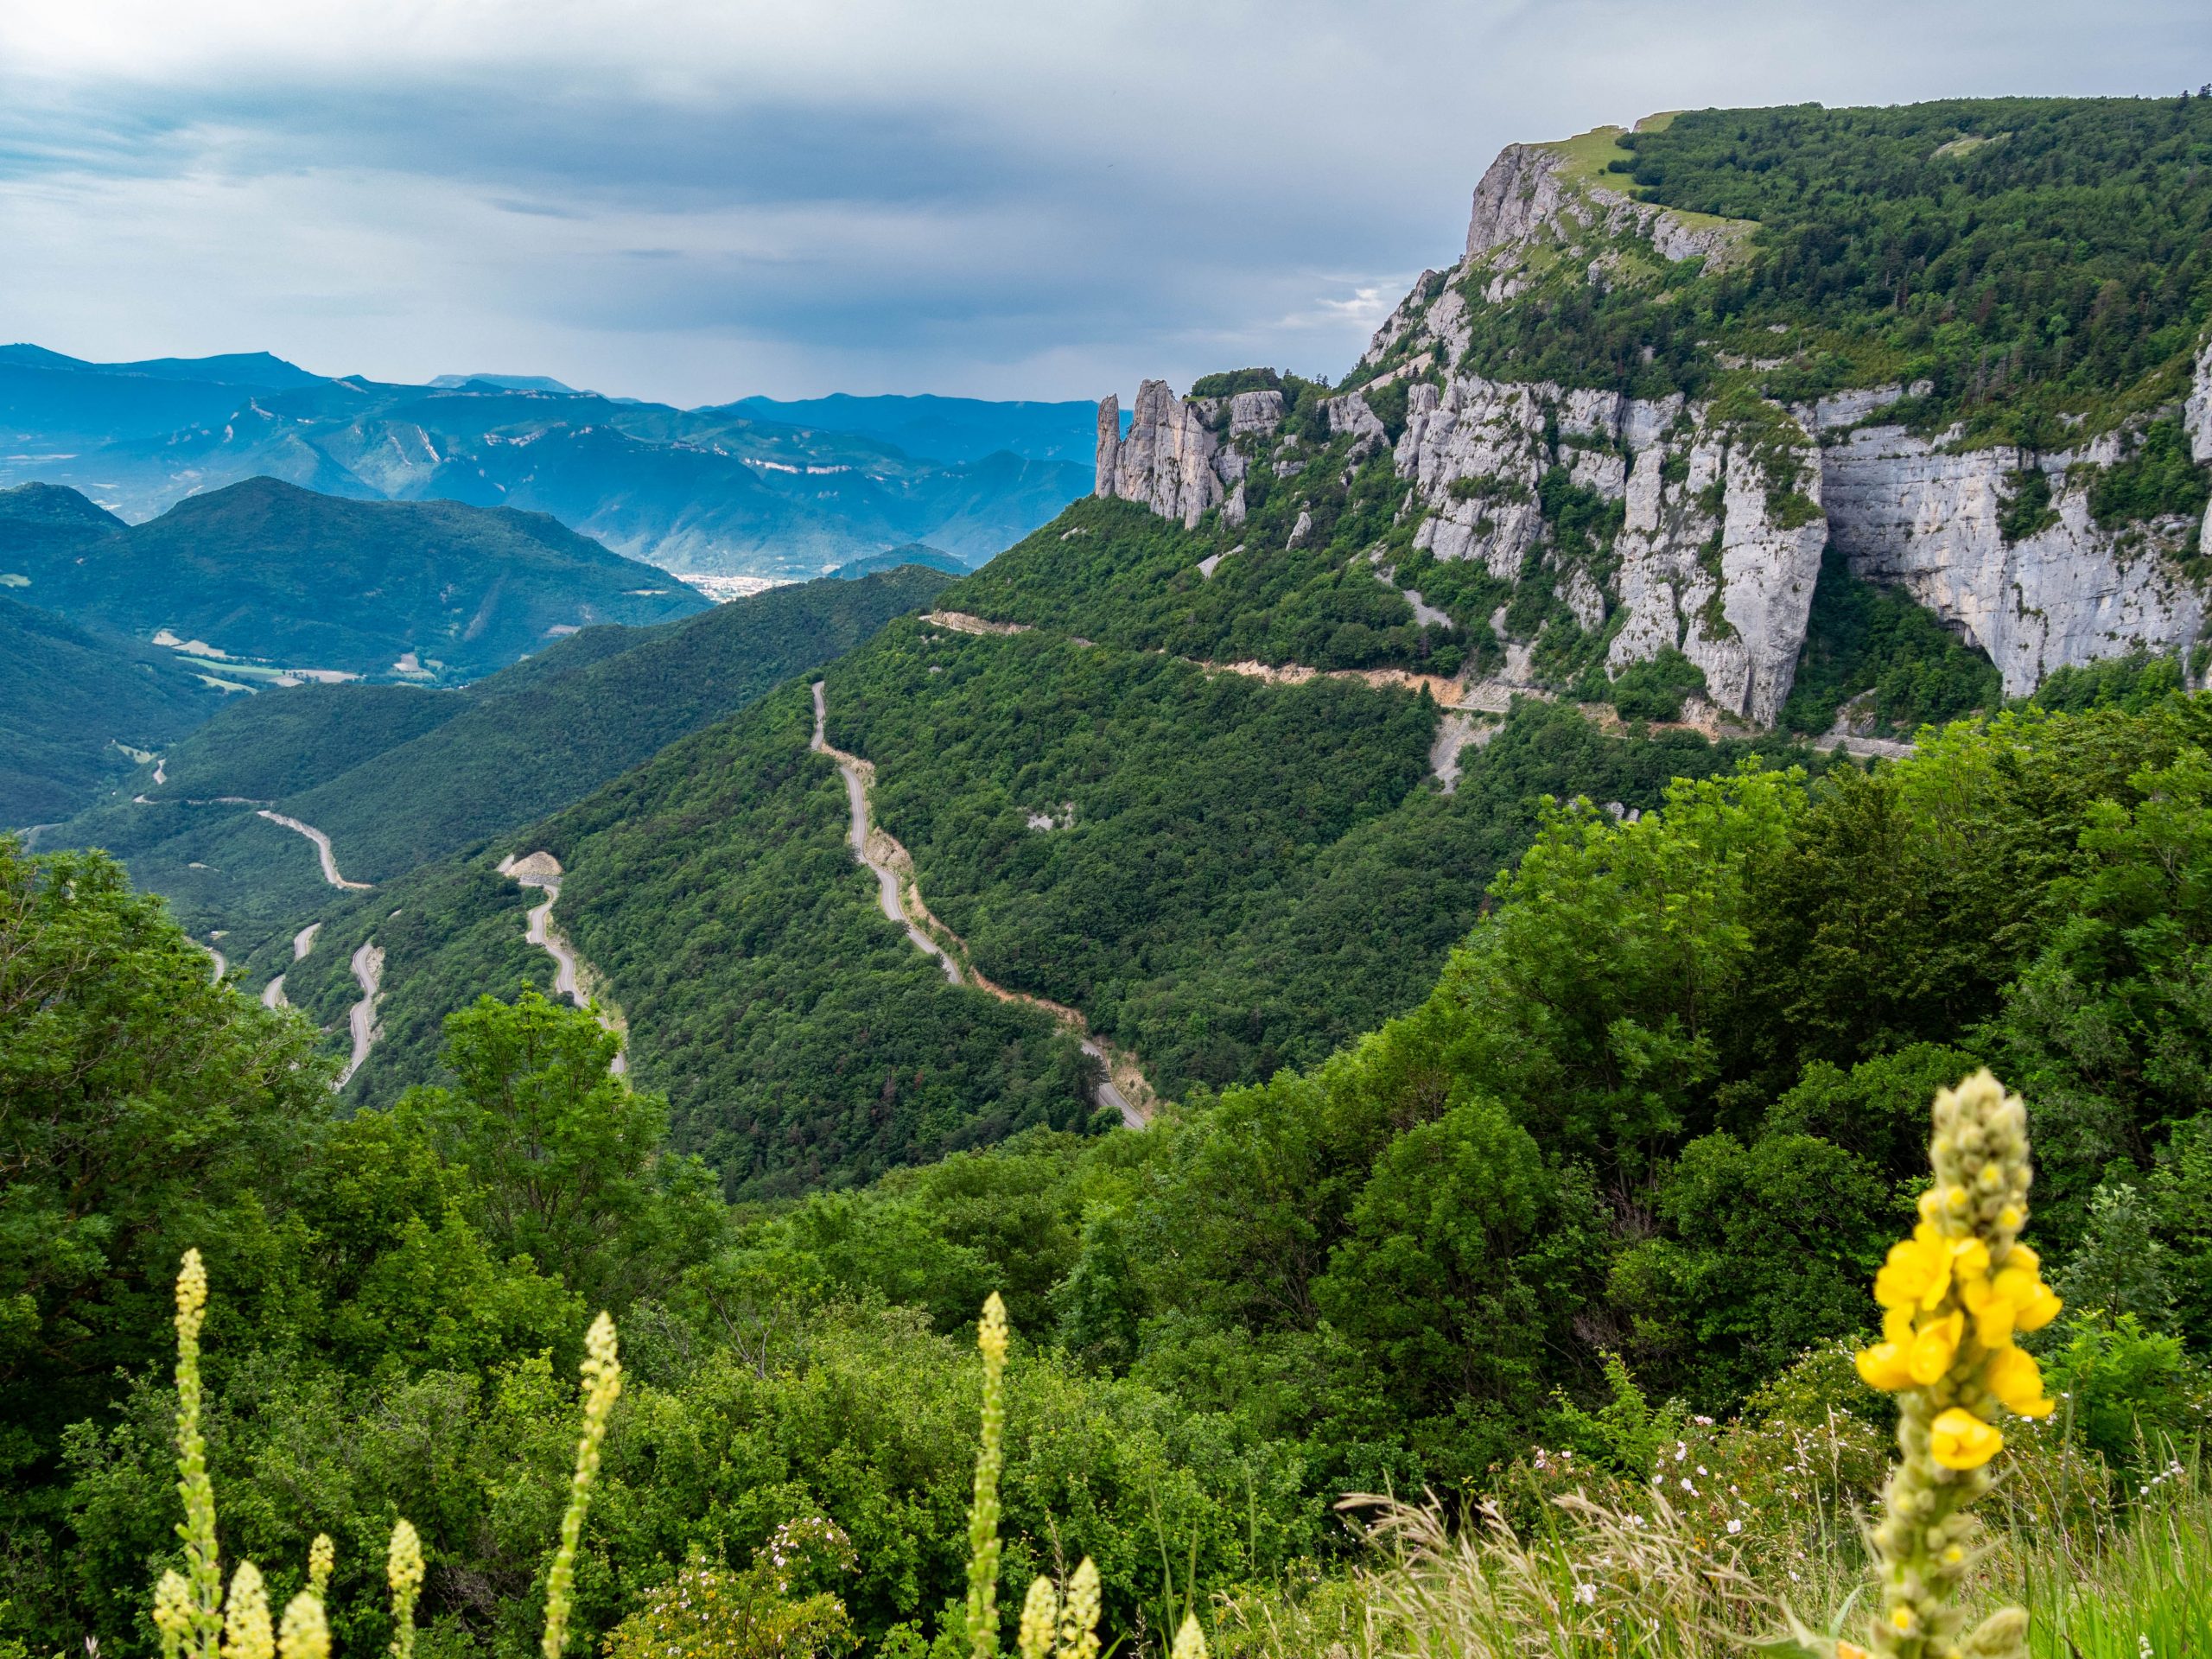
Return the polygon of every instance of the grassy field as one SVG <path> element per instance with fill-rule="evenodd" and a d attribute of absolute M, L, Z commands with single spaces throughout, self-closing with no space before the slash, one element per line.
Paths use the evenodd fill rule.
<path fill-rule="evenodd" d="M 1222 1599 L 1214 1652 L 1274 1659 L 1339 1652 L 1357 1659 L 1491 1659 L 1537 1653 L 1556 1659 L 1717 1659 L 1786 1638 L 1793 1620 L 1815 1636 L 1857 1637 L 1864 1626 L 1866 1559 L 1853 1502 L 1742 1506 L 1738 1529 L 1713 1525 L 1701 1501 L 1684 1498 L 1672 1475 L 1659 1491 L 1592 1469 L 1563 1478 L 1560 1453 L 1537 1453 L 1550 1467 L 1534 1472 L 1520 1502 L 1489 1503 L 1458 1525 L 1440 1505 L 1373 1502 L 1350 1510 L 1370 1543 L 1370 1564 L 1353 1573 Z M 2036 1516 L 2037 1501 L 2052 1497 L 2048 1468 L 2006 1482 L 2011 1504 L 1993 1504 L 1987 1551 L 1971 1599 L 1991 1608 L 2011 1602 L 2028 1610 L 2034 1659 L 2177 1659 L 2212 1651 L 2212 1492 L 2192 1452 L 2171 1463 L 2166 1478 L 2133 1480 L 2075 1462 L 2065 1510 Z M 1815 1436 L 1800 1449 L 1823 1453 Z M 1786 1643 L 1769 1652 L 1806 1654 Z"/>

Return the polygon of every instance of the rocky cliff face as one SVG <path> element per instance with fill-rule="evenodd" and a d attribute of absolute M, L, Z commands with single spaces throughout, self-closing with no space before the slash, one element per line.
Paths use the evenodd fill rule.
<path fill-rule="evenodd" d="M 2153 520 L 2120 533 L 2099 528 L 2089 514 L 2089 477 L 2120 458 L 2121 437 L 2114 433 L 2078 450 L 2034 457 L 2007 447 L 1952 452 L 1893 425 L 1851 429 L 1821 450 L 1828 531 L 1857 575 L 1897 584 L 1986 651 L 2002 672 L 2007 696 L 2025 696 L 2054 670 L 2142 648 L 2165 651 L 2191 646 L 2202 632 L 2206 597 L 2182 573 L 2180 561 L 2196 550 L 2204 527 L 2180 519 Z M 2051 524 L 2017 540 L 2007 539 L 2000 521 L 2021 474 L 2032 467 L 2050 480 Z"/>
<path fill-rule="evenodd" d="M 1375 335 L 1351 391 L 1328 402 L 1328 432 L 1351 437 L 1348 465 L 1388 447 L 1418 523 L 1414 542 L 1440 560 L 1478 560 L 1498 582 L 1541 582 L 1602 649 L 1609 672 L 1676 648 L 1704 671 L 1712 700 L 1745 720 L 1770 725 L 1789 696 L 1823 550 L 1831 540 L 1859 575 L 1898 586 L 1991 656 L 2011 696 L 2027 694 L 2053 671 L 2138 650 L 2187 651 L 2203 633 L 2207 599 L 2189 562 L 2212 550 L 2212 516 L 2100 526 L 2088 506 L 2096 477 L 2133 450 L 2141 425 L 2044 455 L 1917 435 L 1880 416 L 1907 388 L 1865 388 L 1797 408 L 1739 396 L 1717 405 L 1484 378 L 1458 368 L 1470 345 L 1470 308 L 1510 301 L 1535 271 L 1569 260 L 1594 286 L 1682 260 L 1737 258 L 1751 226 L 1669 212 L 1578 175 L 1560 147 L 1510 146 L 1477 186 L 1464 256 L 1448 272 L 1427 272 Z M 1303 452 L 1276 433 L 1286 411 L 1279 392 L 1242 393 L 1230 401 L 1176 399 L 1161 381 L 1143 385 L 1129 437 L 1120 441 L 1115 399 L 1102 409 L 1096 488 L 1195 526 L 1213 506 L 1240 525 L 1250 468 L 1294 472 Z M 1576 490 L 1620 505 L 1617 525 L 1603 547 L 1563 546 L 1540 494 L 1563 475 Z M 2181 413 L 2196 461 L 2212 462 L 2212 344 L 2205 346 Z M 1502 636 L 1507 683 L 1527 677 L 1536 640 L 1510 635 L 1504 606 L 1491 622 Z M 1395 444 L 1367 397 L 1402 378 L 1407 412 Z M 2048 480 L 2049 507 L 2039 518 L 2006 512 L 2032 473 Z"/>
<path fill-rule="evenodd" d="M 1442 559 L 1478 558 L 1501 581 L 1519 577 L 1533 553 L 1551 568 L 1554 588 L 1585 630 L 1615 629 L 1605 658 L 1614 670 L 1675 647 L 1704 671 L 1713 702 L 1758 724 L 1770 724 L 1788 695 L 1824 543 L 1811 436 L 1783 412 L 1753 435 L 1677 397 L 1648 403 L 1607 393 L 1452 376 L 1440 390 L 1425 384 L 1410 388 L 1407 425 L 1394 457 L 1427 510 L 1414 540 Z M 1575 485 L 1624 506 L 1611 573 L 1542 550 L 1548 531 L 1537 491 L 1543 474 L 1561 466 Z M 1801 504 L 1786 515 L 1771 504 L 1777 499 Z"/>
<path fill-rule="evenodd" d="M 1223 503 L 1224 486 L 1212 463 L 1220 446 L 1198 406 L 1175 397 L 1163 380 L 1147 380 L 1141 384 L 1128 436 L 1121 435 L 1119 397 L 1111 394 L 1101 402 L 1098 416 L 1095 494 L 1131 500 L 1193 528 L 1206 511 Z"/>

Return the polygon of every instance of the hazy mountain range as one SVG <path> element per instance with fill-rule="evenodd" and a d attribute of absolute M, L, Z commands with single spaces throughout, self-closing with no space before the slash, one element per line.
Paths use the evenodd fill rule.
<path fill-rule="evenodd" d="M 358 500 L 448 500 L 544 512 L 620 552 L 676 571 L 801 578 L 918 541 L 976 564 L 1043 523 L 1089 486 L 1096 406 L 1088 403 L 997 404 L 958 398 L 828 398 L 790 405 L 758 399 L 692 411 L 571 390 L 543 376 L 445 376 L 428 387 L 319 376 L 266 353 L 98 365 L 21 343 L 0 348 L 0 486 L 36 481 L 69 485 L 129 523 L 150 518 L 184 498 L 260 474 Z"/>

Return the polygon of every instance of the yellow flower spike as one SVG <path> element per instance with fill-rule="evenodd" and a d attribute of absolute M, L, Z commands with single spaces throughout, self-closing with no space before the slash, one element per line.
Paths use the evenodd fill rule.
<path fill-rule="evenodd" d="M 1208 1649 L 1202 1632 L 1194 1615 L 1187 1614 L 1173 1645 L 1171 1659 L 1207 1659 Z"/>
<path fill-rule="evenodd" d="M 1860 1376 L 1871 1388 L 1885 1392 L 1896 1392 L 1913 1385 L 1913 1378 L 1905 1348 L 1898 1343 L 1886 1342 L 1858 1352 L 1855 1362 Z"/>
<path fill-rule="evenodd" d="M 317 1534 L 310 1547 L 308 1572 L 309 1586 L 318 1598 L 327 1595 L 328 1584 L 334 1567 L 334 1546 L 327 1534 Z"/>
<path fill-rule="evenodd" d="M 1032 1583 L 1024 1602 L 1019 1626 L 1018 1649 L 1023 1659 L 1052 1659 L 1058 1618 L 1058 1598 L 1050 1579 L 1040 1575 Z"/>
<path fill-rule="evenodd" d="M 1913 1238 L 1894 1244 L 1875 1282 L 1877 1301 L 1887 1308 L 1910 1308 L 1918 1305 L 1932 1311 L 1948 1289 L 1952 1262 L 1949 1245 L 1929 1224 L 1923 1223 Z"/>
<path fill-rule="evenodd" d="M 1058 1659 L 1096 1659 L 1100 1646 L 1096 1629 L 1101 1610 L 1101 1580 L 1092 1557 L 1084 1556 L 1070 1580 L 1060 1624 Z"/>
<path fill-rule="evenodd" d="M 231 1584 L 226 1606 L 225 1635 L 222 1649 L 223 1659 L 275 1659 L 275 1643 L 264 1579 L 253 1562 L 243 1562 L 237 1569 Z"/>
<path fill-rule="evenodd" d="M 1963 1314 L 1955 1313 L 1919 1330 L 1906 1357 L 1906 1368 L 1913 1382 L 1923 1387 L 1934 1385 L 1950 1369 L 1963 1336 L 1965 1321 Z"/>
<path fill-rule="evenodd" d="M 194 1625 L 191 1588 L 182 1575 L 172 1569 L 166 1571 L 156 1585 L 153 1618 L 159 1636 L 162 1659 L 178 1659 Z"/>
<path fill-rule="evenodd" d="M 311 1592 L 302 1592 L 289 1602 L 282 1618 L 279 1649 L 283 1659 L 329 1659 L 332 1641 L 321 1597 Z"/>
<path fill-rule="evenodd" d="M 2056 1311 L 2033 1252 L 2018 1244 L 2031 1182 L 2025 1108 L 1985 1070 L 1936 1095 L 1929 1147 L 1935 1179 L 1917 1200 L 1917 1225 L 1891 1251 L 1875 1282 L 1884 1338 L 1856 1357 L 1866 1382 L 1897 1395 L 1899 1459 L 1885 1486 L 1884 1517 L 1870 1534 L 1881 1602 L 1866 1644 L 1872 1659 L 1945 1659 L 1970 1651 L 1976 1659 L 2027 1659 L 2024 1617 L 2015 1612 L 1985 1622 L 1970 1637 L 1955 1594 L 1975 1555 L 1976 1525 L 1967 1509 L 1988 1489 L 1984 1468 L 2004 1446 L 2004 1435 L 1984 1417 L 2046 1409 L 2038 1369 L 2012 1344 L 2014 1330 L 2033 1329 Z"/>
<path fill-rule="evenodd" d="M 419 1535 L 411 1523 L 404 1518 L 396 1522 L 387 1552 L 387 1577 L 391 1592 L 391 1614 L 395 1633 L 391 1651 L 392 1659 L 412 1659 L 416 1632 L 415 1609 L 425 1577 L 425 1565 Z"/>
<path fill-rule="evenodd" d="M 1987 1363 L 1983 1376 L 1984 1385 L 2007 1409 L 2027 1418 L 2048 1417 L 2055 1408 L 2053 1402 L 2043 1394 L 2039 1368 L 2034 1357 L 2016 1347 L 2007 1347 L 1995 1353 Z"/>
<path fill-rule="evenodd" d="M 1930 1451 L 1936 1462 L 1945 1468 L 1961 1472 L 1980 1468 L 2003 1447 L 2002 1433 L 1963 1408 L 1953 1408 L 1938 1415 L 1931 1426 Z"/>

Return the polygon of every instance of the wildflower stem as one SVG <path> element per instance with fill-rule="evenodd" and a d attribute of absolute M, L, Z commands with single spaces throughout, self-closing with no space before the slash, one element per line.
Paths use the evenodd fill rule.
<path fill-rule="evenodd" d="M 971 1659 L 995 1659 L 1000 1649 L 996 1594 L 1000 1557 L 998 1484 L 1001 1466 L 1004 1419 L 1004 1376 L 1008 1336 L 1003 1303 L 995 1291 L 987 1300 L 978 1327 L 978 1345 L 983 1362 L 980 1442 L 975 1472 L 969 1528 L 970 1554 L 966 1612 Z"/>
<path fill-rule="evenodd" d="M 222 1586 L 216 1533 L 214 1501 L 200 1422 L 202 1395 L 200 1366 L 200 1339 L 207 1300 L 207 1279 L 200 1252 L 195 1248 L 184 1253 L 175 1289 L 176 1362 L 178 1485 L 185 1516 L 177 1529 L 186 1555 L 185 1589 L 177 1645 L 194 1659 L 217 1659 L 223 1630 Z"/>
<path fill-rule="evenodd" d="M 614 1326 L 609 1315 L 602 1311 L 587 1335 L 587 1355 L 581 1368 L 584 1391 L 584 1422 L 578 1446 L 569 1503 L 561 1524 L 560 1541 L 548 1577 L 546 1617 L 542 1642 L 543 1659 L 562 1659 L 572 1604 L 575 1560 L 592 1487 L 598 1471 L 606 1428 L 622 1382 Z"/>

